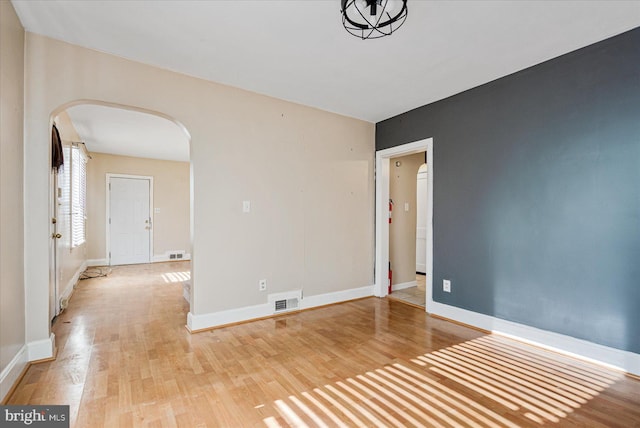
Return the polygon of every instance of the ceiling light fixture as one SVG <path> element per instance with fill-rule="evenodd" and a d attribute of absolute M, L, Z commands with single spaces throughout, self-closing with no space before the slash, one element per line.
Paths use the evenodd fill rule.
<path fill-rule="evenodd" d="M 351 34 L 362 39 L 374 39 L 390 35 L 404 24 L 407 16 L 407 0 L 341 0 L 342 8 L 341 12 L 343 24 L 346 30 Z"/>

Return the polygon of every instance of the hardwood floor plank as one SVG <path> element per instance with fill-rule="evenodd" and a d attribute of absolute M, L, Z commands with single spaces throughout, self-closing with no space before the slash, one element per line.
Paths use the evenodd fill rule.
<path fill-rule="evenodd" d="M 188 306 L 182 297 L 182 283 L 167 280 L 188 271 L 188 262 L 116 267 L 108 277 L 82 281 L 54 327 L 58 349 L 57 359 L 31 366 L 8 401 L 12 404 L 70 404 L 72 427 L 298 427 L 371 426 L 486 427 L 540 427 L 544 425 L 606 427 L 640 427 L 640 381 L 610 369 L 432 317 L 411 306 L 385 299 L 372 298 L 191 334 L 184 327 Z"/>

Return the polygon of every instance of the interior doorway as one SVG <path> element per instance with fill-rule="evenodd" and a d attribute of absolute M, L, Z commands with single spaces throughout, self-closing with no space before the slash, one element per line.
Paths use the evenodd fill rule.
<path fill-rule="evenodd" d="M 390 243 L 388 214 L 390 195 L 390 179 L 392 171 L 391 159 L 402 156 L 425 152 L 429 164 L 426 181 L 427 188 L 426 209 L 426 247 L 425 310 L 429 311 L 429 303 L 432 302 L 433 242 L 433 182 L 434 172 L 433 149 L 433 138 L 418 141 L 376 152 L 376 258 L 374 295 L 385 298 L 389 293 L 389 263 Z M 405 209 L 402 202 L 400 208 Z"/>
<path fill-rule="evenodd" d="M 390 187 L 390 207 L 393 207 L 389 223 L 389 258 L 391 271 L 390 280 L 391 284 L 390 297 L 401 302 L 424 308 L 426 303 L 426 209 L 427 194 L 425 162 L 426 158 L 425 151 L 391 158 Z M 420 167 L 424 170 L 425 174 L 420 174 Z"/>
<path fill-rule="evenodd" d="M 65 207 L 74 200 L 64 188 L 74 185 L 76 176 L 52 173 L 50 179 L 50 204 L 49 293 L 51 319 L 64 310 L 80 277 L 91 277 L 83 274 L 89 269 L 111 272 L 105 267 L 111 264 L 144 263 L 191 259 L 191 245 L 193 213 L 193 192 L 191 187 L 190 134 L 180 122 L 159 112 L 123 105 L 90 100 L 78 100 L 61 106 L 52 112 L 50 124 L 57 123 L 64 149 L 70 151 L 77 146 L 82 148 L 90 159 L 85 169 L 85 189 L 75 193 L 85 198 L 82 203 L 85 209 L 82 215 L 77 215 L 75 209 Z M 107 173 L 128 181 L 117 181 L 126 186 L 134 181 L 142 185 L 132 193 L 133 204 L 125 209 L 123 203 L 129 196 L 109 200 Z M 191 304 L 192 291 L 190 263 L 186 263 L 184 277 L 190 280 L 183 297 Z M 111 217 L 123 219 L 120 230 L 116 227 L 111 235 L 107 218 Z M 143 227 L 137 231 L 123 227 L 140 221 Z M 65 150 L 65 172 L 71 172 L 70 161 Z M 126 240 L 120 241 L 114 234 L 125 236 Z M 87 236 L 81 240 L 72 238 L 76 235 Z M 154 233 L 159 226 L 163 233 Z M 154 184 L 159 195 L 154 195 Z"/>

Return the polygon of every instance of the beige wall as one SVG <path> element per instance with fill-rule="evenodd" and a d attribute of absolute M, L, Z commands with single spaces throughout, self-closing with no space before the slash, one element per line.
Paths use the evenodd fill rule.
<path fill-rule="evenodd" d="M 28 334 L 30 341 L 48 337 L 48 321 L 40 313 L 46 311 L 47 221 L 46 209 L 48 170 L 47 131 L 50 114 L 76 100 L 98 100 L 132 106 L 166 114 L 185 125 L 192 138 L 190 148 L 193 202 L 192 223 L 192 280 L 191 313 L 197 315 L 267 303 L 267 294 L 258 290 L 258 279 L 267 278 L 270 293 L 303 288 L 305 297 L 371 285 L 373 281 L 374 128 L 373 124 L 175 73 L 28 33 L 26 55 L 26 156 L 30 159 L 26 173 L 26 250 L 30 255 L 26 272 L 27 294 L 33 305 L 30 309 Z M 252 201 L 252 213 L 242 214 L 242 200 Z"/>
<path fill-rule="evenodd" d="M 167 250 L 183 250 L 190 254 L 190 167 L 188 162 L 182 162 L 139 158 L 97 153 L 91 153 L 92 158 L 88 164 L 87 198 L 88 222 L 88 259 L 106 259 L 106 173 L 152 176 L 154 189 L 153 197 L 154 207 L 161 211 L 153 214 L 153 256 L 163 256 Z"/>
<path fill-rule="evenodd" d="M 71 234 L 71 213 L 70 200 L 62 198 L 59 202 L 57 220 L 57 231 L 63 235 L 60 240 L 57 254 L 59 270 L 58 285 L 59 288 L 58 297 L 67 297 L 72 291 L 80 271 L 84 270 L 87 257 L 86 253 L 86 243 L 72 249 Z M 81 139 L 70 118 L 66 112 L 61 112 L 54 119 L 64 146 L 69 148 L 72 142 L 79 142 Z M 70 174 L 71 168 L 71 158 L 64 157 L 64 167 L 58 174 L 58 188 L 62 188 L 64 180 L 63 175 Z M 64 190 L 70 194 L 70 188 Z M 67 181 L 69 187 L 71 182 Z"/>
<path fill-rule="evenodd" d="M 424 162 L 425 156 L 423 152 L 415 154 L 391 159 L 390 166 L 390 197 L 394 201 L 393 218 L 389 230 L 389 252 L 393 275 L 392 285 L 416 281 L 416 194 L 418 169 Z M 405 203 L 409 203 L 409 210 L 405 212 Z M 396 161 L 400 161 L 401 165 L 397 168 Z"/>
<path fill-rule="evenodd" d="M 0 103 L 0 371 L 4 376 L 9 370 L 8 365 L 25 344 L 24 245 L 23 212 L 23 125 L 24 103 L 23 99 L 24 75 L 24 31 L 10 2 L 2 0 L 0 4 Z M 9 385 L 1 384 L 0 401 L 4 396 Z M 48 280 L 44 285 L 44 292 L 48 294 Z M 46 266 L 48 262 L 44 260 Z"/>

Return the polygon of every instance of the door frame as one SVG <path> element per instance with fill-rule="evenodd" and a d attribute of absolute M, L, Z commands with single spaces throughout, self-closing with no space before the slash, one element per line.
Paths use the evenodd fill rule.
<path fill-rule="evenodd" d="M 152 222 L 149 239 L 149 262 L 152 262 L 153 258 L 155 219 L 153 216 L 154 208 L 153 198 L 154 192 L 154 176 L 148 176 L 114 173 L 106 173 L 106 184 L 105 188 L 106 202 L 105 225 L 106 242 L 106 251 L 105 255 L 109 265 L 111 265 L 111 261 L 110 250 L 111 246 L 110 237 L 110 224 L 109 220 L 110 216 L 110 184 L 111 178 L 147 180 L 149 181 L 149 217 Z"/>
<path fill-rule="evenodd" d="M 420 169 L 416 175 L 416 191 L 418 188 L 418 182 L 423 179 L 428 181 L 428 163 L 424 163 L 419 167 L 421 168 L 423 165 L 426 166 L 427 170 L 420 172 Z M 418 214 L 418 206 L 419 208 L 418 200 L 418 196 L 416 193 L 416 225 L 419 221 Z M 417 251 L 417 239 L 418 231 L 416 226 L 416 253 Z M 425 258 L 424 269 L 424 273 L 426 276 L 426 260 Z M 427 215 L 426 206 L 423 215 L 425 216 Z M 425 218 L 425 224 L 428 224 L 428 220 L 429 219 Z M 419 272 L 416 264 L 416 275 Z M 427 251 L 426 248 L 426 241 L 425 244 L 425 251 Z M 417 262 L 417 257 L 416 260 Z"/>
<path fill-rule="evenodd" d="M 388 203 L 390 191 L 390 158 L 422 152 L 427 152 L 427 236 L 426 285 L 426 310 L 427 312 L 433 301 L 433 185 L 434 171 L 433 138 L 425 139 L 382 150 L 376 152 L 376 176 L 375 183 L 376 209 L 375 232 L 376 245 L 375 250 L 375 272 L 374 295 L 378 297 L 385 297 L 388 293 L 388 280 L 389 242 Z"/>

